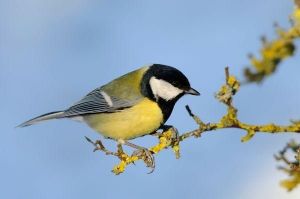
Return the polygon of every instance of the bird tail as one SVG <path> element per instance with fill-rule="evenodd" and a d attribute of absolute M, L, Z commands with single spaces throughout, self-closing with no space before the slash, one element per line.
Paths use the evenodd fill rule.
<path fill-rule="evenodd" d="M 45 114 L 42 115 L 34 118 L 23 123 L 17 126 L 18 127 L 24 127 L 39 123 L 45 121 L 55 119 L 63 118 L 64 116 L 64 111 L 55 111 L 57 112 L 52 112 Z"/>

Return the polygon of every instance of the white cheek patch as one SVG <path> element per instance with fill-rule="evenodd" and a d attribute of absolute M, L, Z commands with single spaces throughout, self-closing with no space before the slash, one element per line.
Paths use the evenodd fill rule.
<path fill-rule="evenodd" d="M 180 89 L 167 82 L 163 80 L 152 77 L 150 80 L 150 86 L 153 93 L 156 99 L 161 98 L 162 98 L 167 101 L 171 100 L 178 96 L 179 94 L 183 93 L 183 90 Z"/>

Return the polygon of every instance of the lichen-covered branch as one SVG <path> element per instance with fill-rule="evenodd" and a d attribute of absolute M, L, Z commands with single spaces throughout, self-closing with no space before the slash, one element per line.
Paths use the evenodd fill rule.
<path fill-rule="evenodd" d="M 186 133 L 181 136 L 183 140 L 184 139 L 193 136 L 199 137 L 202 133 L 213 130 L 228 128 L 236 128 L 245 130 L 248 133 L 241 139 L 243 143 L 244 142 L 249 141 L 257 132 L 268 133 L 282 133 L 291 132 L 300 133 L 300 123 L 295 122 L 287 126 L 283 126 L 274 124 L 258 125 L 253 125 L 242 122 L 238 119 L 238 111 L 233 105 L 232 100 L 233 102 L 233 97 L 239 89 L 240 84 L 234 76 L 230 76 L 228 72 L 228 68 L 226 68 L 226 84 L 221 87 L 220 91 L 216 94 L 216 98 L 221 102 L 227 106 L 227 114 L 221 118 L 221 120 L 217 123 L 209 123 L 205 124 L 201 119 L 193 114 L 187 105 L 187 109 L 191 117 L 193 117 L 195 121 L 199 126 L 199 129 L 195 131 Z"/>
<path fill-rule="evenodd" d="M 281 182 L 281 185 L 288 190 L 291 191 L 297 187 L 300 183 L 300 144 L 296 143 L 295 141 L 291 141 L 283 150 L 279 152 L 279 154 L 275 156 L 276 159 L 284 164 L 284 166 L 279 167 L 279 169 L 287 173 L 290 177 L 290 178 Z M 296 154 L 295 156 L 295 160 L 291 160 L 286 156 L 288 156 L 288 152 L 293 152 L 291 153 Z"/>
<path fill-rule="evenodd" d="M 277 34 L 277 38 L 269 42 L 264 36 L 262 39 L 263 48 L 260 51 L 260 59 L 250 54 L 251 67 L 245 68 L 244 72 L 247 82 L 255 82 L 259 83 L 267 77 L 275 72 L 279 64 L 285 59 L 290 57 L 294 55 L 295 49 L 295 40 L 300 38 L 300 5 L 299 0 L 295 0 L 295 8 L 293 13 L 290 18 L 291 20 L 291 27 L 288 29 L 284 29 L 275 24 Z"/>
<path fill-rule="evenodd" d="M 295 6 L 294 11 L 290 17 L 291 25 L 290 29 L 286 29 L 281 28 L 277 25 L 275 26 L 277 31 L 277 38 L 272 41 L 267 41 L 266 38 L 262 38 L 263 47 L 260 52 L 261 56 L 259 59 L 251 55 L 250 56 L 252 67 L 247 67 L 244 71 L 245 76 L 248 83 L 252 82 L 256 82 L 258 83 L 264 80 L 268 76 L 274 74 L 274 73 L 281 62 L 285 59 L 293 56 L 295 49 L 295 40 L 300 37 L 300 0 L 294 0 Z M 277 160 L 284 162 L 287 165 L 284 167 L 279 167 L 284 171 L 290 175 L 290 179 L 284 181 L 280 184 L 290 191 L 300 184 L 300 180 L 299 157 L 300 159 L 299 151 L 295 150 L 295 146 L 300 147 L 300 145 L 294 141 L 286 145 L 288 146 L 281 152 L 277 157 L 276 155 Z M 295 154 L 296 160 L 295 162 L 289 161 L 286 157 L 287 150 Z M 295 126 L 299 125 L 300 121 L 295 121 L 297 122 L 292 122 L 296 125 L 291 125 L 291 130 L 290 128 L 286 128 L 280 129 L 284 132 L 285 130 L 289 131 L 294 129 Z"/>
<path fill-rule="evenodd" d="M 134 163 L 139 160 L 143 160 L 148 168 L 149 167 L 150 167 L 147 161 L 148 158 L 146 156 L 140 155 L 139 156 L 134 154 L 130 155 L 126 154 L 120 144 L 118 144 L 118 148 L 117 152 L 113 152 L 106 149 L 100 140 L 93 142 L 90 138 L 86 137 L 87 141 L 91 143 L 95 148 L 94 147 L 94 152 L 98 151 L 102 151 L 103 152 L 107 155 L 115 156 L 116 157 L 120 160 L 119 164 L 115 166 L 112 170 L 114 174 L 118 175 L 124 172 L 127 166 Z M 176 158 L 180 158 L 179 147 L 179 138 L 176 136 L 174 137 L 175 134 L 177 134 L 176 130 L 177 129 L 171 128 L 166 131 L 158 134 L 158 138 L 159 140 L 158 144 L 148 149 L 153 154 L 157 154 L 164 149 L 171 147 L 172 147 L 173 150 L 176 156 Z"/>

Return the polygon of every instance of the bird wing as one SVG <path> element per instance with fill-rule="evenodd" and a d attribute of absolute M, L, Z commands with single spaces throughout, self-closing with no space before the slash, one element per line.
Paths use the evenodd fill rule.
<path fill-rule="evenodd" d="M 64 112 L 64 117 L 72 117 L 89 114 L 102 113 L 108 113 L 120 111 L 120 110 L 131 107 L 135 102 L 136 104 L 136 100 L 128 101 L 130 100 L 120 99 L 109 95 L 104 91 L 100 88 L 98 88 L 88 94 L 83 98 L 72 106 L 66 110 Z"/>
<path fill-rule="evenodd" d="M 89 114 L 102 113 L 108 113 L 120 111 L 126 108 L 128 108 L 139 102 L 139 101 L 145 97 L 141 93 L 141 82 L 144 74 L 148 69 L 150 67 L 146 66 L 138 70 L 136 70 L 118 78 L 107 84 L 101 87 L 96 89 L 88 94 L 82 99 L 78 102 L 69 108 L 64 112 L 64 117 L 72 117 Z"/>

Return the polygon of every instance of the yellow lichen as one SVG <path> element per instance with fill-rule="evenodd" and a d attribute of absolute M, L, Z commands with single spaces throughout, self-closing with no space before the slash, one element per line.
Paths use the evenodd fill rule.
<path fill-rule="evenodd" d="M 228 87 L 229 85 L 232 89 L 233 94 L 238 91 L 240 87 L 240 83 L 239 82 L 236 78 L 235 76 L 229 76 L 227 81 Z"/>
<path fill-rule="evenodd" d="M 256 132 L 253 130 L 248 130 L 246 136 L 242 137 L 241 140 L 243 142 L 247 142 L 252 139 Z"/>
<path fill-rule="evenodd" d="M 297 187 L 300 183 L 300 172 L 296 173 L 295 174 L 291 179 L 285 180 L 280 183 L 282 187 L 286 188 L 289 191 L 291 191 Z"/>
<path fill-rule="evenodd" d="M 120 162 L 120 163 L 113 168 L 112 171 L 114 174 L 118 175 L 124 172 L 126 168 L 128 165 L 133 163 L 139 159 L 137 156 L 128 156 L 127 154 L 123 153 L 119 155 L 119 157 L 121 161 Z"/>
<path fill-rule="evenodd" d="M 159 153 L 162 150 L 170 146 L 171 144 L 173 133 L 171 129 L 168 129 L 168 130 L 162 133 L 159 137 L 159 143 L 155 146 L 151 148 L 150 147 L 150 151 L 151 151 L 155 154 Z"/>
<path fill-rule="evenodd" d="M 172 148 L 174 153 L 175 153 L 176 159 L 179 159 L 180 157 L 180 149 L 179 142 L 175 144 Z"/>

